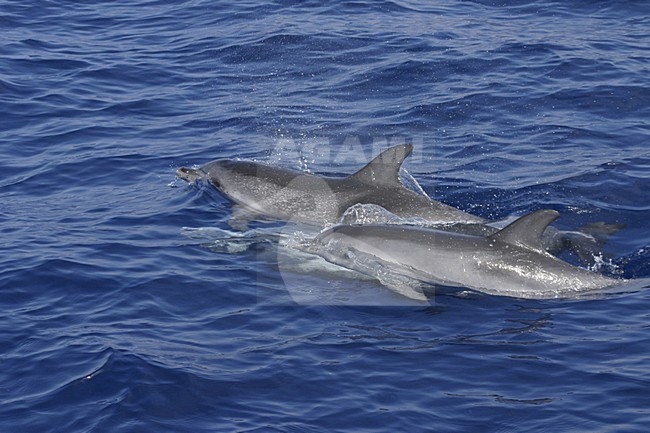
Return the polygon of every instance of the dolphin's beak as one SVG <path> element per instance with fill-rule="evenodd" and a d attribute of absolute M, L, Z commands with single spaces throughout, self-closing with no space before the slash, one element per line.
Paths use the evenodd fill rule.
<path fill-rule="evenodd" d="M 191 183 L 202 177 L 200 170 L 182 167 L 176 171 L 176 175 L 180 178 L 190 183 Z"/>

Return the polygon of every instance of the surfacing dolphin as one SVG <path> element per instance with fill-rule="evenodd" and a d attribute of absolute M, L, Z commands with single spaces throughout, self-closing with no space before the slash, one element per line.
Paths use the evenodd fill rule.
<path fill-rule="evenodd" d="M 390 270 L 411 278 L 429 283 L 464 287 L 491 294 L 527 298 L 543 299 L 565 297 L 621 284 L 624 280 L 615 279 L 571 265 L 547 253 L 542 246 L 542 232 L 560 215 L 555 210 L 540 210 L 521 217 L 503 229 L 487 237 L 466 235 L 438 230 L 394 225 L 339 225 L 325 231 L 315 238 L 313 246 L 306 249 L 319 255 L 328 261 L 350 269 L 360 270 L 355 266 L 360 256 L 376 258 Z"/>
<path fill-rule="evenodd" d="M 499 229 L 486 225 L 489 221 L 429 198 L 404 187 L 399 178 L 400 168 L 413 149 L 411 144 L 401 144 L 385 150 L 357 172 L 347 177 L 331 177 L 317 176 L 255 162 L 224 159 L 210 162 L 196 169 L 182 167 L 177 170 L 177 176 L 189 182 L 201 179 L 208 181 L 228 198 L 250 213 L 280 220 L 294 221 L 323 227 L 339 223 L 346 210 L 357 204 L 370 204 L 377 205 L 402 218 L 419 218 L 439 224 L 451 225 L 444 229 L 469 234 L 491 235 Z M 578 255 L 583 262 L 591 264 L 599 251 L 602 239 L 597 238 L 599 234 L 606 235 L 618 230 L 621 226 L 602 224 L 594 226 L 588 233 L 560 231 L 550 226 L 542 239 L 546 249 L 555 254 L 567 249 Z"/>
<path fill-rule="evenodd" d="M 406 157 L 412 152 L 412 145 L 405 144 L 392 147 L 384 151 L 358 172 L 344 178 L 316 176 L 254 162 L 225 159 L 213 161 L 196 169 L 184 168 L 177 169 L 177 176 L 189 182 L 199 179 L 205 179 L 233 201 L 254 213 L 281 220 L 290 220 L 322 227 L 337 223 L 347 209 L 356 204 L 374 204 L 382 207 L 392 213 L 405 218 L 422 218 L 436 222 L 483 223 L 483 219 L 426 197 L 403 186 L 399 179 L 399 170 Z"/>

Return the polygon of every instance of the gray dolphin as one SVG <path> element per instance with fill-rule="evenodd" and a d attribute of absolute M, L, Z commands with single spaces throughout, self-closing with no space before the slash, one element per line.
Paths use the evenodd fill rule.
<path fill-rule="evenodd" d="M 204 179 L 249 213 L 266 216 L 274 219 L 295 221 L 322 227 L 340 222 L 346 210 L 356 204 L 372 204 L 380 206 L 399 217 L 408 218 L 420 218 L 440 224 L 448 224 L 447 230 L 470 234 L 491 235 L 499 229 L 487 225 L 489 221 L 429 198 L 404 187 L 399 179 L 399 169 L 414 148 L 409 144 L 401 144 L 385 150 L 357 172 L 347 177 L 330 177 L 316 176 L 254 162 L 225 159 L 210 162 L 196 169 L 182 167 L 177 170 L 177 176 L 189 182 Z M 584 263 L 591 264 L 606 236 L 620 229 L 621 225 L 601 224 L 590 227 L 586 233 L 560 231 L 552 227 L 546 230 L 543 240 L 546 249 L 555 254 L 567 249 L 576 254 Z"/>
<path fill-rule="evenodd" d="M 376 258 L 392 271 L 428 283 L 465 287 L 492 294 L 537 299 L 554 298 L 617 285 L 625 281 L 611 278 L 569 264 L 551 255 L 544 250 L 541 237 L 546 227 L 560 215 L 555 210 L 541 210 L 523 216 L 503 229 L 489 236 L 472 236 L 437 230 L 395 225 L 341 225 L 328 229 L 315 238 L 314 243 L 318 248 L 307 248 L 333 263 L 358 270 L 355 265 L 361 256 Z"/>
<path fill-rule="evenodd" d="M 359 171 L 349 176 L 340 178 L 316 176 L 254 162 L 226 159 L 213 161 L 196 169 L 184 168 L 177 169 L 177 176 L 190 182 L 199 179 L 205 179 L 231 200 L 252 212 L 276 219 L 294 221 L 321 226 L 336 224 L 347 209 L 356 204 L 376 204 L 401 217 L 419 217 L 438 222 L 483 223 L 483 219 L 426 197 L 403 186 L 399 179 L 399 170 L 406 157 L 412 152 L 412 145 L 404 144 L 392 147 L 384 151 Z"/>

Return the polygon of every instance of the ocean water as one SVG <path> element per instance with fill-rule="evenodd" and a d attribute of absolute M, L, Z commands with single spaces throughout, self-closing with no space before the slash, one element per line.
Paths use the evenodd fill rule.
<path fill-rule="evenodd" d="M 375 280 L 317 266 L 278 247 L 277 235 L 298 230 L 279 223 L 252 222 L 250 233 L 233 230 L 231 203 L 206 185 L 190 186 L 175 178 L 175 169 L 220 158 L 246 158 L 331 175 L 352 173 L 387 145 L 410 141 L 416 148 L 405 169 L 431 197 L 487 218 L 499 219 L 547 207 L 560 211 L 559 228 L 574 229 L 594 221 L 626 224 L 606 245 L 601 272 L 638 280 L 650 277 L 650 13 L 647 1 L 426 1 L 239 2 L 177 1 L 57 2 L 40 0 L 0 2 L 0 423 L 2 432 L 387 432 L 646 431 L 650 425 L 650 285 L 588 300 L 527 300 L 459 291 L 440 292 L 426 305 L 408 302 Z"/>

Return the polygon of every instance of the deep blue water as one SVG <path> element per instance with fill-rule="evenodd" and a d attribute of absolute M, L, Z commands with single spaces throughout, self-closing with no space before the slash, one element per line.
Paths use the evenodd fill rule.
<path fill-rule="evenodd" d="M 397 296 L 376 282 L 328 273 L 282 270 L 273 246 L 263 242 L 241 251 L 228 251 L 186 234 L 188 229 L 229 230 L 230 204 L 211 188 L 187 186 L 174 178 L 175 168 L 225 157 L 253 158 L 321 173 L 352 173 L 381 148 L 407 140 L 417 148 L 405 167 L 432 197 L 485 217 L 500 218 L 542 208 L 560 210 L 559 227 L 573 229 L 595 220 L 626 224 L 604 247 L 612 262 L 600 270 L 633 279 L 650 278 L 650 9 L 645 1 L 421 1 L 241 2 L 176 1 L 55 2 L 37 1 L 0 2 L 0 430 L 4 432 L 200 432 L 632 431 L 645 432 L 650 424 L 650 291 L 639 288 L 599 299 L 539 301 L 453 292 L 438 294 L 430 305 L 400 304 Z M 297 285 L 323 301 L 308 305 L 295 301 L 289 289 Z M 356 296 L 377 301 L 373 307 L 346 301 Z"/>

